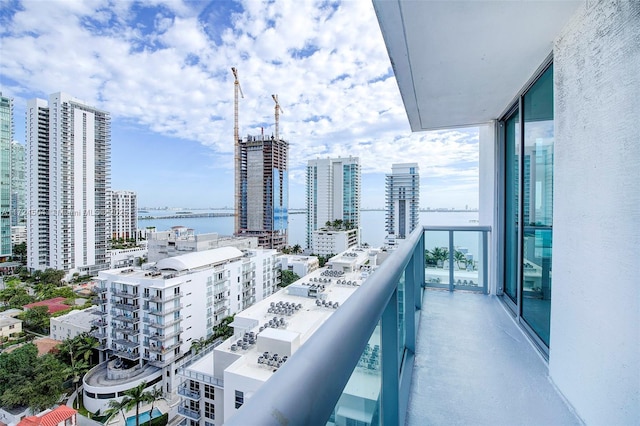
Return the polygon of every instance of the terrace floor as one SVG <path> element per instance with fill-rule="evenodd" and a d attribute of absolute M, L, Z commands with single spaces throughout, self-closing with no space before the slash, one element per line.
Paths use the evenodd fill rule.
<path fill-rule="evenodd" d="M 426 290 L 424 295 L 406 425 L 578 425 L 582 424 L 549 380 L 547 364 L 509 314 L 498 297 L 470 293 Z"/>

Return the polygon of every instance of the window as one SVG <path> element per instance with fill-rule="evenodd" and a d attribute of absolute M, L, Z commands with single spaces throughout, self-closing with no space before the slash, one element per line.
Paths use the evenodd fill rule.
<path fill-rule="evenodd" d="M 213 400 L 215 399 L 214 387 L 209 385 L 204 384 L 204 394 L 205 398 L 207 398 Z"/>
<path fill-rule="evenodd" d="M 241 407 L 243 405 L 244 401 L 244 395 L 242 391 L 235 390 L 235 408 L 237 409 Z"/>
<path fill-rule="evenodd" d="M 213 403 L 205 402 L 205 417 L 214 420 L 215 418 L 215 406 Z"/>

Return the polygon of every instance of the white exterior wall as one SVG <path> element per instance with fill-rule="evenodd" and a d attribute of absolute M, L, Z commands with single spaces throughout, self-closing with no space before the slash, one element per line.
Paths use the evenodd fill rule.
<path fill-rule="evenodd" d="M 91 326 L 90 321 L 97 317 L 91 313 L 94 309 L 93 307 L 82 310 L 76 310 L 72 311 L 67 314 L 57 317 L 50 317 L 50 338 L 61 341 L 75 337 L 80 334 L 91 331 Z"/>
<path fill-rule="evenodd" d="M 358 230 L 354 229 L 349 231 L 326 231 L 320 230 L 312 232 L 312 253 L 319 255 L 325 255 L 341 253 L 349 248 L 358 244 Z"/>
<path fill-rule="evenodd" d="M 41 216 L 37 214 L 39 209 L 45 210 L 49 208 L 39 203 L 39 192 L 40 188 L 45 194 L 48 184 L 48 176 L 39 177 L 38 166 L 44 162 L 46 158 L 39 158 L 39 150 L 41 146 L 44 152 L 48 152 L 48 137 L 44 136 L 40 137 L 38 129 L 40 125 L 48 127 L 48 122 L 39 114 L 41 110 L 45 116 L 48 109 L 47 101 L 40 99 L 32 99 L 27 102 L 26 124 L 27 182 L 27 265 L 30 269 L 44 270 L 47 265 L 46 258 L 48 254 L 49 246 L 48 237 L 40 230 L 48 229 L 49 216 L 45 215 Z"/>
<path fill-rule="evenodd" d="M 111 238 L 137 239 L 137 196 L 135 192 L 131 191 L 122 190 L 120 191 L 113 191 L 110 193 L 111 199 L 111 207 L 109 216 L 111 221 Z"/>
<path fill-rule="evenodd" d="M 586 424 L 637 424 L 640 418 L 640 292 L 636 254 L 640 246 L 640 187 L 638 123 L 640 112 L 640 3 L 631 1 L 589 1 L 557 39 L 554 52 L 555 130 L 553 278 L 549 370 L 552 379 Z"/>

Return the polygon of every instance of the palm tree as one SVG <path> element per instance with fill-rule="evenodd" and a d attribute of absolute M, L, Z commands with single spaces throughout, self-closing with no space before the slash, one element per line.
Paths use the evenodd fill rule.
<path fill-rule="evenodd" d="M 145 392 L 144 390 L 147 385 L 146 381 L 141 383 L 137 386 L 126 391 L 125 392 L 125 397 L 123 401 L 127 400 L 126 407 L 127 411 L 135 406 L 136 410 L 136 426 L 140 426 L 139 413 L 140 403 L 150 402 L 153 397 L 153 392 L 149 391 Z"/>
<path fill-rule="evenodd" d="M 440 262 L 443 262 L 449 258 L 449 252 L 447 248 L 439 247 L 435 247 L 431 252 L 439 266 L 441 266 Z"/>
<path fill-rule="evenodd" d="M 147 396 L 147 401 L 145 402 L 150 402 L 151 404 L 150 419 L 152 419 L 154 407 L 155 402 L 160 399 L 164 398 L 164 394 L 161 387 L 159 388 L 155 386 L 151 390 L 145 393 Z"/>
<path fill-rule="evenodd" d="M 464 263 L 466 268 L 467 262 L 467 260 L 465 254 L 458 250 L 455 250 L 454 255 L 454 259 L 459 269 L 460 269 L 460 263 Z"/>
<path fill-rule="evenodd" d="M 72 377 L 75 388 L 76 396 L 78 392 L 78 384 L 80 380 L 84 375 L 90 368 L 88 362 L 84 360 L 74 360 L 72 357 L 72 365 L 66 370 L 68 377 Z"/>
<path fill-rule="evenodd" d="M 192 342 L 191 347 L 190 349 L 195 353 L 193 354 L 198 354 L 206 345 L 206 339 L 204 338 L 200 338 L 193 341 Z"/>
<path fill-rule="evenodd" d="M 109 401 L 108 408 L 104 413 L 107 417 L 105 421 L 105 424 L 115 415 L 119 412 L 122 414 L 125 425 L 126 423 L 126 419 L 124 413 L 129 402 L 127 396 L 120 401 L 114 399 Z"/>
<path fill-rule="evenodd" d="M 294 254 L 298 254 L 302 252 L 302 249 L 300 245 L 298 244 L 297 244 L 293 246 L 292 251 Z"/>

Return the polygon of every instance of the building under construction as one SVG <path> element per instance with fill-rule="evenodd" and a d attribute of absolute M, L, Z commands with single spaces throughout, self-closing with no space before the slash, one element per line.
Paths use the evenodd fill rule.
<path fill-rule="evenodd" d="M 287 171 L 288 143 L 279 137 L 279 115 L 282 111 L 276 94 L 272 95 L 275 105 L 275 136 L 265 137 L 263 132 L 260 136 L 249 136 L 243 141 L 239 136 L 238 102 L 240 97 L 244 97 L 238 78 L 238 70 L 235 67 L 231 68 L 234 78 L 234 141 L 235 163 L 235 236 L 257 236 L 260 248 L 282 249 L 287 245 L 288 211 L 288 175 Z"/>
<path fill-rule="evenodd" d="M 284 140 L 262 135 L 248 137 L 238 141 L 239 147 L 237 170 L 239 169 L 240 189 L 237 236 L 257 236 L 261 247 L 277 249 L 281 249 L 287 245 L 288 209 L 288 174 L 287 169 L 288 143 Z"/>

